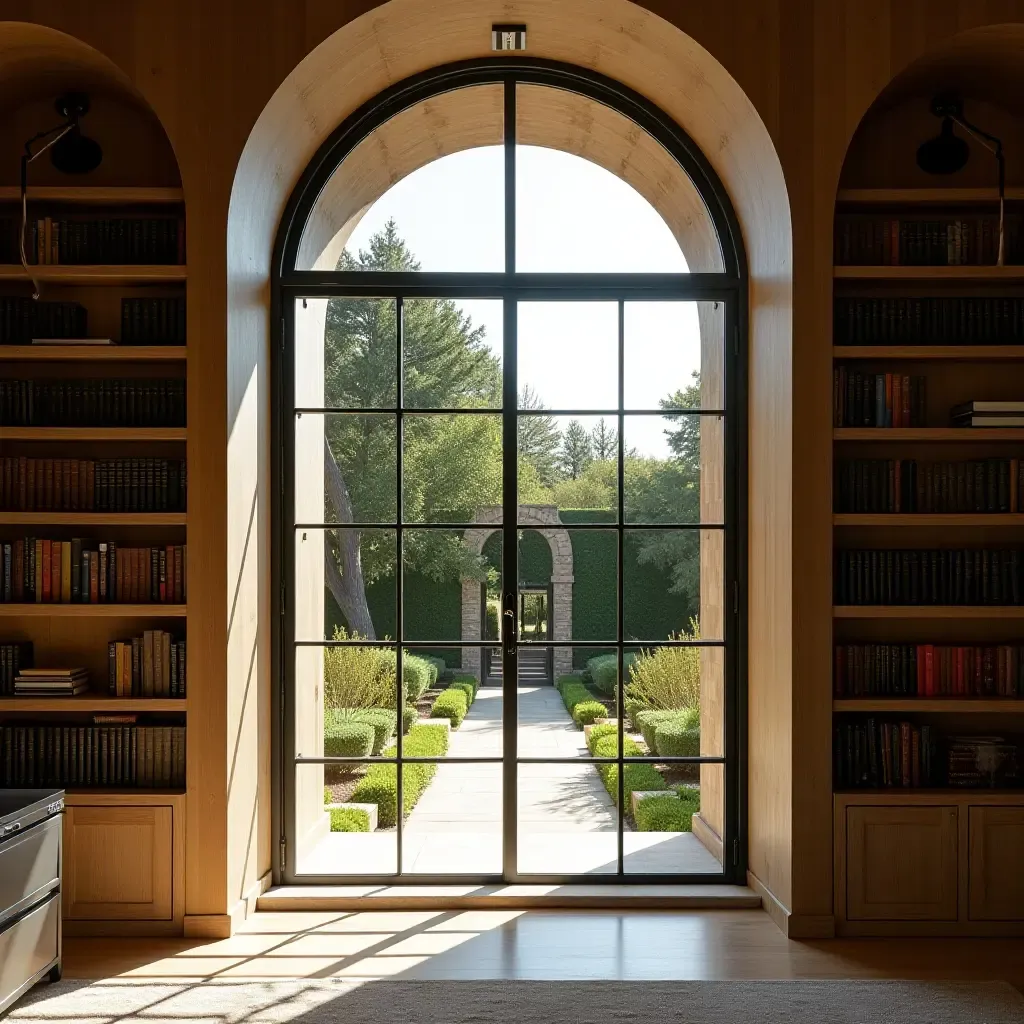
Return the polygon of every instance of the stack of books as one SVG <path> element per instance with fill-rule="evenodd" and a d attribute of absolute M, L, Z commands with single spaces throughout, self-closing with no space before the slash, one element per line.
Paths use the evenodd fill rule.
<path fill-rule="evenodd" d="M 972 401 L 952 407 L 951 414 L 953 425 L 964 427 L 1017 427 L 1024 426 L 1024 401 Z"/>
<path fill-rule="evenodd" d="M 65 696 L 72 697 L 87 691 L 89 687 L 88 674 L 84 668 L 22 668 L 14 680 L 14 696 Z"/>

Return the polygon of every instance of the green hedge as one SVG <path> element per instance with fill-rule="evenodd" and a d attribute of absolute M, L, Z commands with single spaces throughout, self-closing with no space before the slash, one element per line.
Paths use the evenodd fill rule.
<path fill-rule="evenodd" d="M 651 832 L 692 832 L 692 817 L 700 808 L 700 795 L 698 790 L 683 789 L 676 795 L 668 795 L 648 798 L 640 801 L 637 805 L 635 816 L 638 831 Z"/>
<path fill-rule="evenodd" d="M 595 751 L 595 746 L 598 741 L 606 736 L 611 736 L 615 737 L 617 734 L 617 724 L 609 722 L 592 726 L 587 737 L 587 745 L 590 752 L 593 755 Z"/>
<path fill-rule="evenodd" d="M 451 684 L 471 684 L 473 692 L 473 700 L 475 698 L 480 686 L 480 682 L 474 675 L 457 673 L 452 676 Z"/>
<path fill-rule="evenodd" d="M 589 680 L 598 691 L 607 696 L 614 696 L 617 682 L 617 654 L 604 654 L 590 658 L 587 662 L 584 674 L 584 681 Z M 623 659 L 624 674 L 628 677 L 629 667 L 636 658 L 635 652 L 624 652 Z"/>
<path fill-rule="evenodd" d="M 668 750 L 663 750 L 658 746 L 657 731 L 661 725 L 677 725 L 684 730 L 696 729 L 699 735 L 700 710 L 694 708 L 674 710 L 654 709 L 646 708 L 634 714 L 636 725 L 642 735 L 650 753 L 671 756 Z"/>
<path fill-rule="evenodd" d="M 373 741 L 370 753 L 377 756 L 394 735 L 396 722 L 396 715 L 394 711 L 386 708 L 343 708 L 325 710 L 324 725 L 325 738 L 333 734 L 343 725 L 356 723 L 370 726 L 373 731 Z"/>
<path fill-rule="evenodd" d="M 459 689 L 450 688 L 443 691 L 435 700 L 430 711 L 430 718 L 448 718 L 453 728 L 459 728 L 468 710 L 468 703 L 466 693 Z"/>
<path fill-rule="evenodd" d="M 419 721 L 419 715 L 417 707 L 407 704 L 403 708 L 402 723 L 403 731 L 403 735 L 408 734 L 413 726 Z"/>
<path fill-rule="evenodd" d="M 370 755 L 374 746 L 375 728 L 369 724 L 350 720 L 336 723 L 329 730 L 325 722 L 324 741 L 324 757 L 365 757 Z"/>
<path fill-rule="evenodd" d="M 567 711 L 572 715 L 577 705 L 586 702 L 594 702 L 594 696 L 583 683 L 575 679 L 560 686 L 559 691 Z"/>
<path fill-rule="evenodd" d="M 441 681 L 446 676 L 449 671 L 445 658 L 426 655 L 422 655 L 423 659 L 433 666 L 436 670 L 434 676 L 434 683 Z"/>
<path fill-rule="evenodd" d="M 370 832 L 368 812 L 360 808 L 330 808 L 329 812 L 332 832 Z"/>
<path fill-rule="evenodd" d="M 466 697 L 467 709 L 472 706 L 476 693 L 476 688 L 471 681 L 454 680 L 448 684 L 447 690 L 456 690 L 463 693 Z"/>
<path fill-rule="evenodd" d="M 664 778 L 650 763 L 626 763 L 623 780 L 625 806 L 630 807 L 632 792 L 662 790 L 667 788 Z M 613 802 L 618 802 L 618 764 L 603 763 L 595 766 Z M 618 752 L 617 735 L 605 735 L 593 744 L 593 753 L 594 757 L 616 757 Z M 641 749 L 630 737 L 625 736 L 623 746 L 624 757 L 639 756 L 643 755 Z"/>
<path fill-rule="evenodd" d="M 593 700 L 585 700 L 576 704 L 572 711 L 572 718 L 577 727 L 581 728 L 585 725 L 591 724 L 599 718 L 608 717 L 608 712 L 604 704 Z"/>
<path fill-rule="evenodd" d="M 673 719 L 661 723 L 656 727 L 655 740 L 656 751 L 659 756 L 672 757 L 689 757 L 700 756 L 700 730 L 683 719 Z"/>
<path fill-rule="evenodd" d="M 397 823 L 397 785 L 396 764 L 372 764 L 351 794 L 351 803 L 375 803 L 378 807 L 378 827 L 391 827 Z M 429 725 L 412 726 L 403 742 L 403 755 L 414 757 L 444 756 L 448 749 L 448 736 L 445 730 Z M 406 815 L 411 811 L 436 772 L 437 764 L 409 763 L 403 765 L 403 810 Z M 383 757 L 396 757 L 396 746 L 390 746 L 383 751 Z"/>

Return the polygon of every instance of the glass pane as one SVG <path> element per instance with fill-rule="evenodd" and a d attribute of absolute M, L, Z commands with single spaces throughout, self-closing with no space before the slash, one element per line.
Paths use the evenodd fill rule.
<path fill-rule="evenodd" d="M 585 764 L 519 764 L 518 769 L 518 870 L 524 874 L 604 874 L 617 872 L 617 811 L 601 776 L 611 777 L 614 771 Z"/>
<path fill-rule="evenodd" d="M 627 873 L 676 874 L 721 874 L 724 870 L 721 858 L 724 810 L 724 765 L 701 765 L 699 780 L 672 783 L 664 793 L 655 792 L 634 799 L 627 830 L 624 834 L 624 868 Z"/>
<path fill-rule="evenodd" d="M 405 416 L 403 432 L 403 519 L 409 523 L 423 522 L 448 523 L 500 522 L 502 494 L 502 428 L 500 414 L 425 415 L 417 414 Z"/>
<path fill-rule="evenodd" d="M 336 414 L 302 413 L 295 416 L 294 488 L 296 523 L 340 522 L 393 524 L 397 517 L 397 418 L 389 414 Z"/>
<path fill-rule="evenodd" d="M 296 259 L 296 270 L 358 270 L 499 271 L 504 270 L 504 221 L 503 86 L 495 84 L 459 89 L 410 106 L 373 131 L 348 154 L 324 186 L 303 229 Z M 458 124 L 458 133 L 437 131 L 438 124 Z"/>
<path fill-rule="evenodd" d="M 664 416 L 625 416 L 624 514 L 626 523 L 666 524 L 719 523 L 724 522 L 725 431 L 724 416 L 681 414 Z"/>
<path fill-rule="evenodd" d="M 624 307 L 624 403 L 626 409 L 647 410 L 662 408 L 703 409 L 721 409 L 725 407 L 724 374 L 725 304 L 720 302 L 625 302 Z"/>
<path fill-rule="evenodd" d="M 497 609 L 501 592 L 500 532 L 488 527 L 483 529 L 447 530 L 406 529 L 403 535 L 404 574 L 403 579 L 403 639 L 430 642 L 498 639 Z"/>
<path fill-rule="evenodd" d="M 381 875 L 397 873 L 397 835 L 395 827 L 381 824 L 379 806 L 368 799 L 365 793 L 374 791 L 373 778 L 381 772 L 394 773 L 394 766 L 379 765 L 342 770 L 321 765 L 303 764 L 295 766 L 295 818 L 293 835 L 297 836 L 296 869 L 298 875 Z"/>
<path fill-rule="evenodd" d="M 550 757 L 554 758 L 585 757 L 588 753 L 581 717 L 579 725 L 571 716 L 569 708 L 586 702 L 587 721 L 611 717 L 614 713 L 614 700 L 580 673 L 559 673 L 557 687 L 550 686 L 543 680 L 524 675 L 524 668 L 529 671 L 529 664 L 522 661 L 523 648 L 519 648 L 520 672 L 517 698 L 518 744 L 519 754 L 524 757 Z"/>
<path fill-rule="evenodd" d="M 626 531 L 623 564 L 623 601 L 624 635 L 626 639 L 653 641 L 665 640 L 678 631 L 694 636 L 695 623 L 701 640 L 723 640 L 724 578 L 724 530 L 654 530 L 632 529 Z"/>
<path fill-rule="evenodd" d="M 724 757 L 725 652 L 723 647 L 627 647 L 624 652 L 626 682 L 624 697 L 629 742 L 625 750 L 625 757 L 663 756 L 668 757 Z M 652 766 L 669 787 L 678 783 L 697 783 L 700 766 L 676 763 Z M 651 790 L 662 788 L 653 773 Z"/>
<path fill-rule="evenodd" d="M 520 415 L 518 423 L 519 461 L 518 472 L 520 524 L 530 524 L 539 515 L 549 515 L 547 509 L 554 507 L 563 514 L 563 522 L 615 522 L 618 509 L 618 489 L 617 420 L 613 417 L 555 417 L 543 415 Z"/>
<path fill-rule="evenodd" d="M 685 172 L 663 146 L 621 114 L 589 98 L 560 89 L 534 85 L 517 86 L 517 270 L 535 272 L 708 272 L 724 270 L 720 245 L 705 204 Z"/>
<path fill-rule="evenodd" d="M 296 640 L 313 640 L 360 637 L 365 639 L 392 638 L 396 635 L 396 592 L 394 576 L 397 557 L 396 535 L 394 530 L 363 530 L 306 528 L 295 531 L 295 588 L 293 600 Z"/>
<path fill-rule="evenodd" d="M 613 410 L 618 408 L 618 305 L 613 302 L 519 302 L 518 307 L 518 370 L 520 410 Z"/>
<path fill-rule="evenodd" d="M 405 821 L 403 835 L 403 874 L 500 874 L 502 870 L 502 765 L 492 764 L 445 764 L 439 765 L 407 764 L 402 768 L 405 788 L 422 792 Z M 455 753 L 467 722 L 452 739 L 451 753 Z M 500 715 L 497 730 L 500 735 Z"/>
<path fill-rule="evenodd" d="M 302 298 L 295 300 L 294 399 L 298 408 L 391 408 L 397 401 L 397 315 L 395 299 L 336 297 L 332 298 Z"/>
<path fill-rule="evenodd" d="M 612 530 L 522 529 L 519 534 L 519 616 L 520 644 L 542 644 L 548 640 L 615 640 L 617 627 L 617 532 Z M 553 648 L 547 664 L 547 680 L 573 670 L 573 649 Z M 548 655 L 543 650 L 528 656 L 538 661 Z M 523 679 L 524 651 L 520 648 L 520 678 Z M 565 512 L 562 517 L 570 520 L 575 513 Z"/>
<path fill-rule="evenodd" d="M 403 306 L 403 405 L 409 409 L 500 408 L 502 404 L 503 303 L 498 299 L 405 299 Z"/>

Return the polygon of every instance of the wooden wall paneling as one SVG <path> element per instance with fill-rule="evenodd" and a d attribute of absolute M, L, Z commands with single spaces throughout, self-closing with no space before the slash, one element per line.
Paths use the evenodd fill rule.
<path fill-rule="evenodd" d="M 968 870 L 965 897 L 968 903 L 968 916 L 973 921 L 1024 921 L 1024 875 L 1021 871 L 1021 853 L 1024 848 L 1024 807 L 971 806 L 969 810 Z"/>

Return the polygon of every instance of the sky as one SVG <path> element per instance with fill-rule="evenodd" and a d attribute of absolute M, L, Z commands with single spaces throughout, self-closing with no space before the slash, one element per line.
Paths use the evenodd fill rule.
<path fill-rule="evenodd" d="M 588 160 L 555 150 L 521 145 L 517 150 L 517 270 L 525 272 L 687 272 L 682 251 L 657 211 L 625 181 Z M 503 148 L 483 147 L 442 157 L 400 180 L 372 206 L 354 229 L 347 246 L 352 251 L 367 247 L 369 241 L 392 217 L 411 251 L 427 271 L 500 271 L 504 268 Z M 617 405 L 617 307 L 615 302 L 528 303 L 519 306 L 519 390 L 528 384 L 547 408 L 614 409 Z M 660 399 L 691 383 L 691 372 L 699 368 L 700 350 L 696 303 L 630 302 L 625 309 L 625 409 L 656 409 Z M 666 457 L 665 420 L 659 417 L 637 417 L 627 422 L 624 441 L 644 455 Z M 499 300 L 458 300 L 474 323 L 486 327 L 486 342 L 500 359 L 502 348 L 502 305 Z"/>

